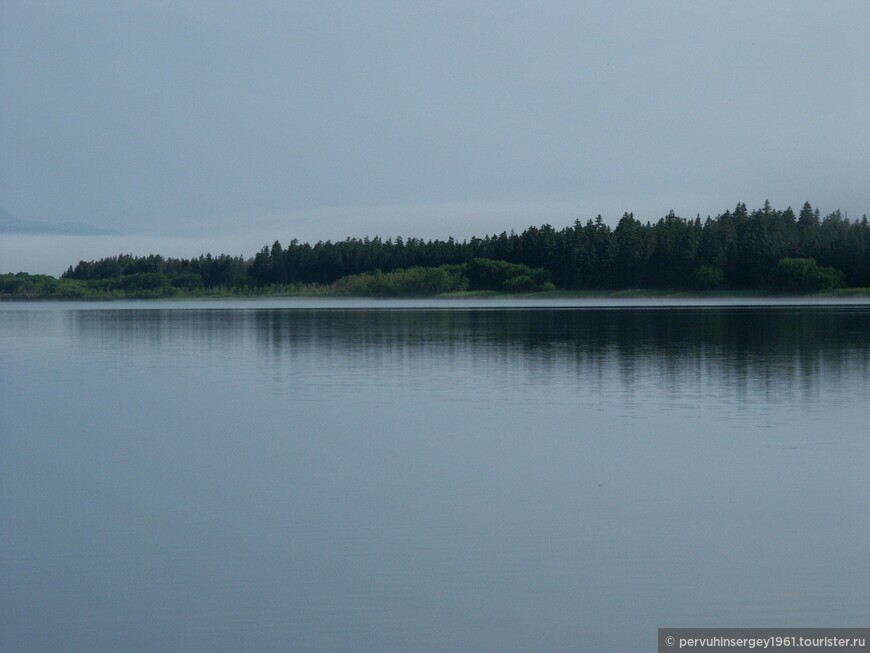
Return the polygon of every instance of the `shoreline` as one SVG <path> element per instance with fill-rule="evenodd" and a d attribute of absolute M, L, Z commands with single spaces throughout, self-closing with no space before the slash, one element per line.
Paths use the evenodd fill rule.
<path fill-rule="evenodd" d="M 549 304 L 560 301 L 612 303 L 654 301 L 670 302 L 682 301 L 704 305 L 734 305 L 744 301 L 751 305 L 757 305 L 768 300 L 776 304 L 793 302 L 834 304 L 841 302 L 845 304 L 870 302 L 870 288 L 851 288 L 807 293 L 781 293 L 759 290 L 724 290 L 708 291 L 635 289 L 613 290 L 552 290 L 518 293 L 509 293 L 501 291 L 464 291 L 427 295 L 396 295 L 337 294 L 324 292 L 231 293 L 227 292 L 179 294 L 168 296 L 133 295 L 127 296 L 57 297 L 0 295 L 0 304 L 22 303 L 33 304 L 47 303 L 80 304 L 90 303 L 107 304 L 127 302 L 148 303 L 213 302 L 261 302 L 289 300 L 303 302 L 421 302 L 489 302 L 510 301 Z"/>

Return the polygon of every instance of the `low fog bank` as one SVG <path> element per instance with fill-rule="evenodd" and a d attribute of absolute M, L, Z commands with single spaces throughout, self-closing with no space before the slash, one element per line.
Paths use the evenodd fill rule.
<path fill-rule="evenodd" d="M 74 265 L 81 260 L 94 260 L 120 254 L 144 255 L 149 254 L 160 254 L 166 257 L 195 257 L 208 252 L 250 256 L 262 245 L 259 240 L 241 235 L 231 237 L 209 238 L 142 236 L 88 236 L 1 234 L 0 239 L 0 274 L 22 272 L 60 276 L 70 265 Z"/>
<path fill-rule="evenodd" d="M 559 230 L 579 220 L 583 223 L 599 214 L 611 228 L 615 227 L 623 213 L 631 211 L 640 222 L 656 222 L 672 209 L 682 218 L 693 218 L 700 213 L 701 220 L 733 209 L 738 201 L 745 201 L 751 211 L 760 207 L 766 198 L 762 196 L 736 199 L 730 202 L 704 195 L 686 195 L 676 205 L 663 197 L 646 197 L 642 203 L 647 212 L 615 198 L 593 198 L 581 203 L 538 202 L 534 203 L 450 203 L 409 205 L 308 208 L 282 214 L 239 217 L 216 224 L 206 218 L 185 221 L 166 231 L 120 235 L 0 234 L 0 273 L 21 272 L 58 276 L 81 260 L 89 261 L 121 254 L 143 255 L 159 254 L 165 257 L 192 258 L 206 253 L 253 257 L 263 246 L 271 246 L 277 239 L 284 247 L 293 239 L 310 243 L 368 237 L 442 239 L 453 237 L 459 241 L 514 230 L 519 233 L 529 227 L 547 223 Z M 775 207 L 782 209 L 790 205 L 797 211 L 804 199 L 769 198 Z M 832 207 L 821 206 L 823 216 Z M 142 225 L 139 232 L 147 231 L 148 225 Z"/>
<path fill-rule="evenodd" d="M 254 222 L 240 219 L 237 227 L 225 227 L 217 232 L 205 222 L 184 228 L 188 231 L 169 234 L 86 235 L 76 236 L 53 234 L 0 234 L 0 273 L 21 272 L 58 276 L 82 259 L 88 261 L 121 254 L 143 255 L 160 254 L 165 257 L 190 258 L 209 253 L 252 257 L 262 248 L 278 240 L 285 246 L 294 238 L 301 242 L 336 241 L 354 237 L 447 239 L 451 236 L 460 240 L 511 230 L 521 231 L 529 226 L 547 222 L 560 227 L 571 223 L 578 215 L 576 208 L 560 205 L 444 205 L 422 206 L 358 207 L 351 208 L 325 207 L 300 211 L 291 215 L 261 217 Z"/>

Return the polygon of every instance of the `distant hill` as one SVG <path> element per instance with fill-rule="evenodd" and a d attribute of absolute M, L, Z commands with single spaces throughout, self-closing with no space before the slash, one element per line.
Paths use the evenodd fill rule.
<path fill-rule="evenodd" d="M 80 235 L 102 235 L 114 233 L 112 231 L 85 224 L 72 222 L 53 223 L 38 221 L 20 220 L 0 207 L 0 233 L 35 234 Z"/>

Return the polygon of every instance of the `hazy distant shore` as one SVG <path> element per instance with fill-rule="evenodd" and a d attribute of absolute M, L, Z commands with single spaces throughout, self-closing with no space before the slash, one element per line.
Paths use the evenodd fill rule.
<path fill-rule="evenodd" d="M 862 296 L 870 285 L 870 223 L 866 216 L 853 222 L 836 211 L 824 217 L 807 202 L 799 211 L 775 209 L 768 202 L 752 212 L 743 203 L 710 219 L 684 219 L 671 212 L 653 224 L 625 213 L 614 229 L 600 217 L 557 229 L 549 224 L 467 240 L 369 237 L 307 243 L 294 239 L 285 246 L 276 240 L 251 256 L 222 254 L 180 258 L 158 254 L 143 255 L 121 254 L 72 264 L 58 277 L 22 273 L 0 275 L 0 296 L 15 298 L 88 299 L 253 296 L 408 297 L 460 296 L 467 292 L 487 292 L 526 296 L 532 293 L 570 293 L 562 296 L 632 296 L 668 293 L 702 293 L 809 294 L 834 291 Z"/>

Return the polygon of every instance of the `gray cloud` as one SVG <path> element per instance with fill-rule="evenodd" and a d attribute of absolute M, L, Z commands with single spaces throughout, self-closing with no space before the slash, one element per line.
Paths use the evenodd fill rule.
<path fill-rule="evenodd" d="M 397 2 L 239 3 L 217 2 L 113 2 L 37 3 L 6 0 L 0 9 L 0 80 L 5 91 L 0 126 L 0 205 L 15 215 L 34 220 L 84 222 L 111 229 L 158 235 L 235 230 L 249 225 L 330 236 L 330 221 L 311 217 L 338 212 L 349 236 L 396 226 L 390 233 L 437 233 L 453 224 L 474 225 L 476 208 L 481 232 L 603 213 L 612 221 L 624 210 L 653 221 L 672 207 L 686 215 L 718 213 L 740 201 L 797 206 L 807 199 L 827 210 L 841 208 L 856 216 L 870 211 L 870 130 L 867 126 L 870 6 L 866 2 L 640 3 Z"/>

